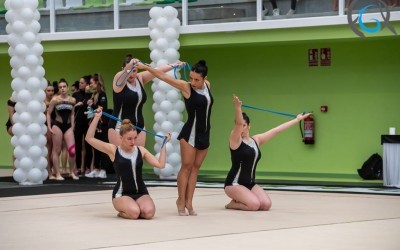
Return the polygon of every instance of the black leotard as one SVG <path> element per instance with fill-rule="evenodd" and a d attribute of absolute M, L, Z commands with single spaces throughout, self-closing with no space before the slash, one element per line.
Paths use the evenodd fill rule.
<path fill-rule="evenodd" d="M 188 118 L 181 131 L 178 137 L 178 140 L 183 139 L 191 145 L 197 149 L 202 150 L 208 148 L 210 143 L 209 141 L 210 135 L 210 119 L 213 102 L 213 98 L 207 84 L 205 83 L 204 90 L 196 90 L 191 87 L 191 94 L 188 99 L 184 98 L 185 102 L 186 110 L 188 114 Z"/>
<path fill-rule="evenodd" d="M 230 149 L 232 165 L 230 170 L 225 181 L 225 186 L 238 185 L 242 185 L 246 187 L 250 190 L 254 187 L 255 183 L 255 176 L 256 168 L 257 164 L 261 157 L 261 153 L 255 140 L 252 138 L 248 145 L 243 140 L 238 148 L 234 150 Z"/>

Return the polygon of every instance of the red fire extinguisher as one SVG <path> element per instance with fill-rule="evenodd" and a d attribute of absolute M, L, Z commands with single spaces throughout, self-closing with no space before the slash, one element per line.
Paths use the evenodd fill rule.
<path fill-rule="evenodd" d="M 314 144 L 315 140 L 315 121 L 312 116 L 311 116 L 304 118 L 304 133 L 303 140 L 304 144 Z"/>

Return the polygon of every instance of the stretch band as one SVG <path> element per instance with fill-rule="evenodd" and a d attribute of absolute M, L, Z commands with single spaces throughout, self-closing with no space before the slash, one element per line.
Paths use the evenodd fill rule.
<path fill-rule="evenodd" d="M 167 138 L 166 136 L 163 136 L 150 131 L 144 129 L 132 124 L 135 128 L 139 130 L 155 136 L 161 138 L 163 138 L 163 142 L 161 148 L 163 147 L 166 142 Z M 111 119 L 118 121 L 122 123 L 122 121 L 121 119 L 103 111 L 102 110 L 102 115 L 103 115 Z M 93 109 L 92 109 L 87 112 L 96 113 Z"/>
<path fill-rule="evenodd" d="M 262 108 L 260 108 L 248 105 L 242 104 L 242 107 L 249 108 L 251 109 L 263 111 L 272 113 L 285 116 L 294 117 L 294 118 L 297 117 L 296 115 L 287 113 L 280 112 L 266 109 Z"/>
<path fill-rule="evenodd" d="M 190 73 L 191 69 L 191 68 L 189 64 L 185 62 L 182 67 L 184 69 L 183 78 L 184 78 L 186 82 L 190 82 L 189 81 L 186 75 L 187 74 L 186 71 L 188 70 Z M 181 66 L 175 65 L 177 66 L 173 66 L 174 71 L 174 75 L 175 79 L 179 79 L 177 77 L 177 73 L 175 72 L 179 71 L 180 67 Z"/>

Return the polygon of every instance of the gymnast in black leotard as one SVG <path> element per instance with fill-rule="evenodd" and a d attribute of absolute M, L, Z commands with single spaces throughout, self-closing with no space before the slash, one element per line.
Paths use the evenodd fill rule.
<path fill-rule="evenodd" d="M 108 155 L 113 163 L 114 168 L 117 175 L 117 182 L 113 190 L 112 197 L 112 202 L 114 207 L 118 212 L 118 216 L 128 219 L 139 219 L 137 218 L 149 219 L 153 218 L 155 211 L 155 205 L 149 194 L 142 177 L 142 173 L 143 159 L 151 165 L 158 168 L 164 168 L 166 161 L 166 147 L 161 148 L 159 159 L 158 159 L 142 146 L 138 146 L 134 143 L 137 136 L 136 129 L 128 119 L 123 120 L 120 129 L 121 143 L 118 147 L 113 144 L 104 142 L 94 137 L 96 128 L 102 114 L 102 108 L 98 108 L 85 138 L 88 143 L 98 150 Z M 170 134 L 167 134 L 167 141 L 170 141 Z"/>
<path fill-rule="evenodd" d="M 56 174 L 56 180 L 64 180 L 59 171 L 59 158 L 61 151 L 63 139 L 65 141 L 69 155 L 69 162 L 71 171 L 70 175 L 74 180 L 78 180 L 79 178 L 75 173 L 76 169 L 75 158 L 75 143 L 73 131 L 74 127 L 74 106 L 76 102 L 74 98 L 68 95 L 68 87 L 67 82 L 64 80 L 59 82 L 58 87 L 59 91 L 59 95 L 53 97 L 48 107 L 46 116 L 47 120 L 48 129 L 52 134 L 53 149 L 51 153 L 53 166 L 52 173 Z M 51 115 L 54 109 L 56 115 L 55 119 L 51 119 Z"/>
<path fill-rule="evenodd" d="M 151 81 L 154 77 L 152 74 L 146 71 L 138 72 L 134 65 L 139 61 L 131 55 L 128 54 L 123 63 L 123 68 L 115 76 L 113 82 L 113 115 L 121 119 L 128 119 L 136 126 L 140 128 L 145 128 L 145 124 L 143 114 L 142 112 L 143 106 L 147 99 L 147 97 L 144 86 Z M 119 128 L 121 124 L 113 120 L 110 120 L 108 134 L 109 141 L 115 145 L 119 145 L 120 143 Z M 136 140 L 136 145 L 144 146 L 146 139 L 146 133 L 142 133 L 138 130 L 138 137 Z M 167 72 L 173 69 L 171 65 L 163 65 L 156 68 L 163 72 Z"/>
<path fill-rule="evenodd" d="M 161 80 L 180 90 L 184 98 L 186 109 L 188 114 L 188 118 L 181 131 L 178 137 L 180 145 L 182 164 L 177 178 L 178 192 L 178 198 L 176 202 L 178 211 L 178 215 L 183 216 L 188 215 L 198 215 L 193 208 L 193 198 L 199 170 L 208 152 L 210 133 L 210 121 L 213 99 L 210 89 L 210 83 L 206 80 L 208 69 L 204 60 L 201 60 L 191 68 L 190 75 L 190 82 L 176 79 L 160 71 L 142 63 L 138 63 L 138 68 L 147 70 Z M 178 64 L 182 64 L 180 61 Z"/>
<path fill-rule="evenodd" d="M 6 125 L 7 133 L 12 136 L 13 136 L 12 128 L 13 124 L 12 119 L 13 115 L 15 112 L 15 107 L 16 103 L 13 99 L 13 97 L 12 96 L 9 100 L 8 98 L 7 104 L 9 117 L 6 123 Z"/>
<path fill-rule="evenodd" d="M 249 135 L 250 125 L 250 119 L 241 109 L 241 102 L 237 96 L 233 96 L 233 101 L 235 105 L 235 126 L 230 135 L 229 145 L 231 154 L 232 165 L 225 181 L 225 193 L 233 200 L 225 206 L 227 209 L 250 210 L 248 211 L 262 210 L 269 210 L 272 204 L 269 196 L 260 186 L 256 184 L 255 177 L 257 164 L 261 157 L 261 153 L 259 147 L 266 142 L 279 133 L 293 126 L 310 115 L 310 113 L 306 114 L 300 114 L 294 119 L 278 126 L 263 133 L 252 136 Z"/>

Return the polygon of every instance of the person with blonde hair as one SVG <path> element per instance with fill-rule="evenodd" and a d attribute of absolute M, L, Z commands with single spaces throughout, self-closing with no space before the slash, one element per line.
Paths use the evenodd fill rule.
<path fill-rule="evenodd" d="M 97 126 L 102 114 L 102 109 L 100 106 L 96 111 L 95 115 L 90 125 L 85 139 L 92 147 L 108 155 L 113 163 L 114 168 L 117 176 L 117 182 L 113 189 L 112 198 L 112 202 L 115 209 L 118 213 L 118 216 L 127 219 L 150 219 L 154 217 L 155 213 L 155 204 L 150 196 L 142 177 L 142 169 L 144 160 L 149 164 L 157 168 L 164 168 L 166 161 L 166 146 L 162 148 L 158 159 L 145 148 L 136 144 L 137 132 L 135 127 L 129 119 L 123 119 L 119 132 L 121 143 L 117 146 L 111 143 L 104 142 L 94 137 Z M 166 141 L 170 141 L 171 136 L 169 132 L 166 136 Z"/>

